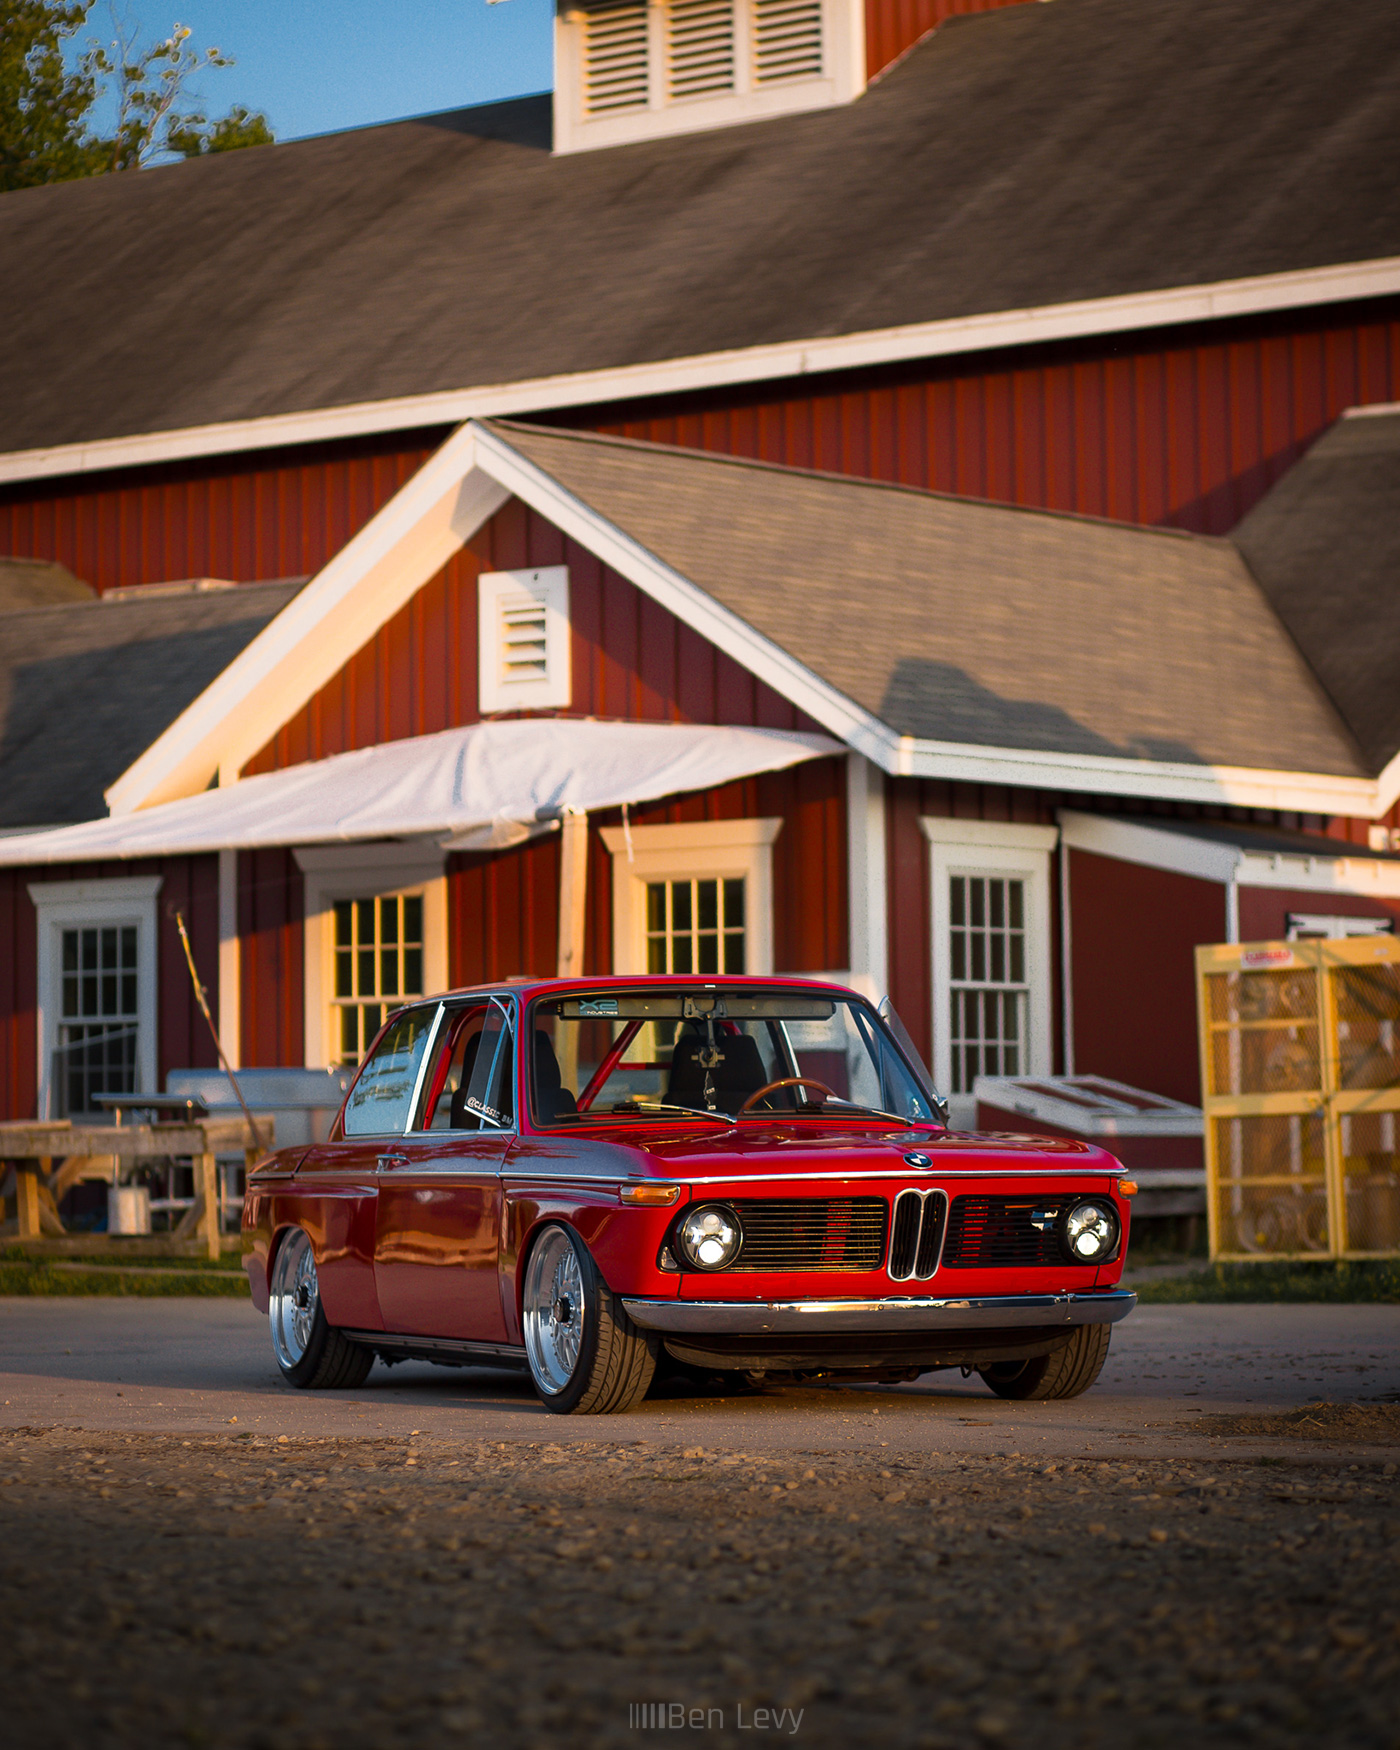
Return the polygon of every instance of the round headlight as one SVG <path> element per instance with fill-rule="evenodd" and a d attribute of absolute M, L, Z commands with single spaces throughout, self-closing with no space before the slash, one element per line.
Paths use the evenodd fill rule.
<path fill-rule="evenodd" d="M 721 1269 L 734 1262 L 742 1246 L 743 1234 L 737 1217 L 732 1210 L 715 1205 L 694 1208 L 684 1216 L 677 1230 L 677 1243 L 685 1264 L 692 1268 L 708 1271 Z"/>
<path fill-rule="evenodd" d="M 1066 1212 L 1061 1228 L 1062 1242 L 1067 1256 L 1076 1263 L 1095 1264 L 1110 1258 L 1117 1247 L 1120 1229 L 1117 1212 L 1109 1202 L 1097 1200 L 1076 1201 Z"/>

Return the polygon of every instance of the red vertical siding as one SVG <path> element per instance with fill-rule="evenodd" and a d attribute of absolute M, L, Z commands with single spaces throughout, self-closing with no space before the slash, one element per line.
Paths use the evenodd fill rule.
<path fill-rule="evenodd" d="M 1228 532 L 1329 424 L 1351 405 L 1400 400 L 1400 305 L 1391 301 L 915 364 L 910 366 L 559 415 L 555 423 L 1026 505 L 1219 534 Z"/>
<path fill-rule="evenodd" d="M 197 857 L 8 869 L 0 874 L 0 1033 L 0 1117 L 37 1117 L 37 915 L 27 889 L 31 882 L 120 879 L 160 873 L 163 882 L 157 897 L 156 977 L 157 981 L 156 1073 L 161 1088 L 171 1069 L 215 1067 L 217 1058 L 210 1031 L 197 1006 L 173 914 L 176 908 L 184 914 L 198 971 L 216 1013 L 218 997 L 218 932 L 217 857 Z"/>
<path fill-rule="evenodd" d="M 1076 1074 L 1100 1074 L 1195 1105 L 1201 1099 L 1194 968 L 1194 946 L 1225 939 L 1225 890 L 1222 884 L 1078 850 L 1070 851 L 1071 949 Z"/>
<path fill-rule="evenodd" d="M 550 975 L 557 969 L 557 944 L 559 847 L 555 836 L 491 856 L 455 856 L 448 861 L 449 977 L 453 986 L 469 986 L 517 976 Z M 599 901 L 597 857 L 590 854 L 589 893 L 595 915 Z"/>
<path fill-rule="evenodd" d="M 1322 914 L 1348 917 L 1391 918 L 1400 929 L 1400 900 L 1348 894 L 1327 894 L 1266 888 L 1241 887 L 1238 894 L 1240 938 L 1243 942 L 1283 940 L 1287 932 L 1288 913 Z"/>
<path fill-rule="evenodd" d="M 1076 1071 L 1105 1074 L 1196 1103 L 1194 992 L 1189 949 L 1197 943 L 1224 939 L 1223 891 L 1217 886 L 1171 876 L 1215 895 L 1203 914 L 1138 880 L 1158 873 L 1114 859 L 1089 858 L 1113 871 L 1108 893 L 1101 893 L 1092 874 L 1080 883 L 1078 859 L 1088 853 L 1073 852 L 1071 933 Z M 1327 824 L 1322 817 L 1130 800 L 928 780 L 894 779 L 887 781 L 887 829 L 890 996 L 927 1061 L 932 1062 L 933 1030 L 943 1019 L 932 1014 L 930 864 L 920 816 L 1054 825 L 1059 808 L 1152 818 L 1231 820 L 1318 832 Z M 1051 864 L 1054 1068 L 1064 1069 L 1058 857 Z M 1142 982 L 1127 988 L 1115 980 L 1135 935 L 1156 930 L 1157 941 L 1141 951 Z M 1331 912 L 1334 906 L 1315 897 L 1313 903 L 1289 908 Z M 1162 978 L 1173 994 L 1162 1004 L 1155 994 Z M 1179 954 L 1185 943 L 1187 970 L 1183 974 Z M 1359 842 L 1365 843 L 1365 822 L 1360 822 Z"/>
<path fill-rule="evenodd" d="M 871 79 L 905 52 L 929 31 L 953 16 L 982 12 L 1025 1 L 1021 0 L 865 0 L 866 78 Z"/>
<path fill-rule="evenodd" d="M 765 775 L 631 812 L 633 826 L 779 816 L 783 824 L 773 848 L 774 916 L 774 964 L 782 972 L 816 972 L 840 969 L 848 963 L 844 764 L 833 759 L 810 762 L 786 772 Z M 449 860 L 449 975 L 453 985 L 469 985 L 520 975 L 552 974 L 557 965 L 558 839 L 550 837 L 512 851 L 485 856 L 455 856 Z M 621 825 L 620 811 L 608 811 L 591 818 L 584 971 L 597 974 L 613 971 L 612 859 L 601 837 L 602 828 Z"/>
<path fill-rule="evenodd" d="M 1347 406 L 1400 399 L 1400 303 L 1389 301 L 912 364 L 902 367 L 567 412 L 553 422 L 976 496 L 1224 534 Z M 57 558 L 100 589 L 200 574 L 248 581 L 314 572 L 386 501 L 446 433 L 427 431 L 65 480 L 19 484 L 0 489 L 0 553 Z"/>
<path fill-rule="evenodd" d="M 38 1118 L 37 1103 L 37 938 L 35 910 L 27 892 L 27 884 L 39 874 L 33 870 L 6 869 L 0 872 L 0 977 L 0 1117 Z"/>
<path fill-rule="evenodd" d="M 400 488 L 445 434 L 399 432 L 379 438 L 120 471 L 75 481 L 45 481 L 0 491 L 0 553 L 58 559 L 99 590 L 195 576 L 213 576 L 245 582 L 315 573 Z"/>
<path fill-rule="evenodd" d="M 304 983 L 303 979 L 304 891 L 302 875 L 290 850 L 270 849 L 241 853 L 238 860 L 238 910 L 241 947 L 241 1060 L 246 1066 L 297 1066 L 304 1063 Z"/>
<path fill-rule="evenodd" d="M 217 1067 L 217 1054 L 209 1028 L 197 1004 L 173 913 L 179 909 L 185 920 L 197 971 L 206 989 L 211 1012 L 218 1017 L 218 864 L 216 855 L 195 857 L 167 859 L 159 866 L 165 875 L 157 899 L 158 941 L 158 1073 L 162 1089 L 170 1069 Z M 117 877 L 141 872 L 147 865 L 107 864 L 103 873 Z"/>
<path fill-rule="evenodd" d="M 341 751 L 476 722 L 478 686 L 476 579 L 481 571 L 568 564 L 570 574 L 573 698 L 568 714 L 640 721 L 720 722 L 803 730 L 818 727 L 784 699 L 518 500 L 512 500 L 246 765 L 246 773 L 262 772 Z"/>

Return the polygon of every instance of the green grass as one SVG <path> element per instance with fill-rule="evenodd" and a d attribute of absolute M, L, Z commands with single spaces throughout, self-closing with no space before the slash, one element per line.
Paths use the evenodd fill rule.
<path fill-rule="evenodd" d="M 38 1296 L 247 1297 L 249 1285 L 236 1259 L 229 1264 L 167 1258 L 132 1260 L 132 1268 L 115 1267 L 102 1260 L 103 1267 L 94 1267 L 94 1259 L 39 1257 L 8 1249 L 0 1254 L 0 1296 Z"/>
<path fill-rule="evenodd" d="M 129 1252 L 124 1241 L 120 1251 L 64 1252 L 62 1262 L 98 1266 L 104 1269 L 130 1266 L 144 1271 L 153 1269 L 183 1271 L 192 1270 L 222 1272 L 241 1276 L 243 1272 L 241 1251 L 224 1251 L 217 1261 L 202 1255 L 180 1255 L 167 1252 L 143 1251 L 139 1241 L 134 1241 Z M 23 1259 L 33 1261 L 33 1254 L 20 1247 L 9 1247 L 0 1252 L 0 1262 L 9 1262 Z"/>
<path fill-rule="evenodd" d="M 1265 1302 L 1400 1303 L 1400 1260 L 1367 1260 L 1354 1262 L 1282 1263 L 1225 1263 L 1209 1265 L 1188 1274 L 1141 1284 L 1137 1289 L 1141 1304 L 1208 1302 L 1260 1303 Z"/>

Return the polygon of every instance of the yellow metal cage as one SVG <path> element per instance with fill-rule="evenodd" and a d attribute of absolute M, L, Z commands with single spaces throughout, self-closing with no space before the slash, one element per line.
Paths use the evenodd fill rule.
<path fill-rule="evenodd" d="M 1361 938 L 1197 947 L 1196 960 L 1211 1257 L 1223 1259 L 1293 1259 L 1389 1257 L 1400 1254 L 1400 941 L 1388 935 Z"/>

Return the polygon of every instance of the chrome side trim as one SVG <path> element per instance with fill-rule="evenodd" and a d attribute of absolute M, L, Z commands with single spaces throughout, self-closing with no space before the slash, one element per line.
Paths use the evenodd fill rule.
<path fill-rule="evenodd" d="M 1113 1290 L 1096 1293 L 995 1296 L 978 1298 L 888 1298 L 781 1302 L 685 1301 L 623 1297 L 623 1306 L 633 1322 L 642 1328 L 670 1332 L 758 1335 L 800 1331 L 887 1333 L 924 1330 L 936 1332 L 1115 1323 L 1132 1311 L 1138 1299 L 1133 1291 Z"/>
<path fill-rule="evenodd" d="M 427 1359 L 437 1357 L 456 1360 L 466 1364 L 473 1362 L 484 1364 L 498 1363 L 518 1367 L 525 1366 L 525 1351 L 523 1346 L 344 1328 L 342 1334 L 348 1339 L 385 1353 Z"/>

